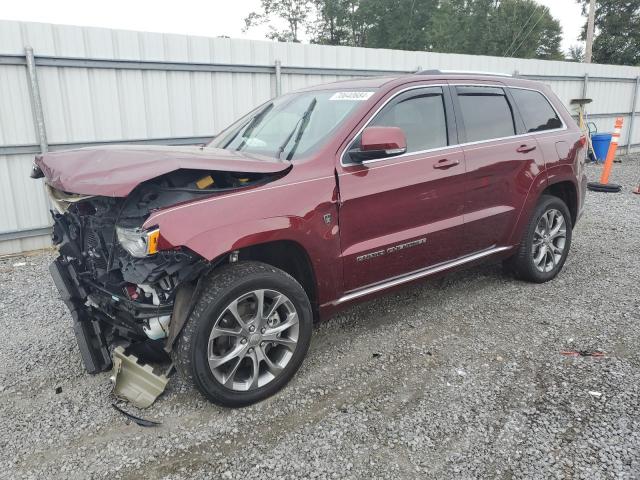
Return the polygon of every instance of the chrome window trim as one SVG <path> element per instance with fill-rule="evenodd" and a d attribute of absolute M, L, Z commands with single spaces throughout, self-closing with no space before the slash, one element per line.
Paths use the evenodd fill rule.
<path fill-rule="evenodd" d="M 385 161 L 393 160 L 410 156 L 447 150 L 454 147 L 460 147 L 471 146 L 493 142 L 520 138 L 533 135 L 539 135 L 568 130 L 568 128 L 563 118 L 559 113 L 555 106 L 549 99 L 545 93 L 538 89 L 525 87 L 516 86 L 479 83 L 458 83 L 450 84 L 446 84 L 424 84 L 411 86 L 401 90 L 388 99 L 380 106 L 363 126 L 349 141 L 340 155 L 340 166 L 345 167 L 364 165 Z M 444 87 L 446 86 L 471 86 L 494 87 L 505 89 L 509 88 L 534 91 L 541 94 L 547 101 L 562 123 L 563 127 L 559 128 L 535 132 L 528 132 L 521 134 L 471 142 L 458 143 L 437 148 L 410 152 L 396 156 L 378 159 L 366 160 L 362 162 L 352 163 L 345 163 L 344 158 L 349 147 L 353 142 L 371 122 L 385 106 L 399 95 L 407 91 L 421 88 L 436 87 Z"/>

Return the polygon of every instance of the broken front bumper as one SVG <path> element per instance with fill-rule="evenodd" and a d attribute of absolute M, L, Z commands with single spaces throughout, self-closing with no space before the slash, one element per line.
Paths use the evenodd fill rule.
<path fill-rule="evenodd" d="M 113 394 L 117 397 L 126 399 L 138 408 L 148 408 L 164 390 L 169 380 L 167 374 L 160 373 L 156 373 L 150 365 L 141 365 L 135 355 L 126 355 L 124 348 L 120 346 L 113 349 L 113 366 L 111 380 L 113 384 Z"/>
<path fill-rule="evenodd" d="M 73 319 L 73 328 L 84 365 L 87 371 L 92 374 L 98 373 L 107 369 L 112 365 L 108 350 L 108 345 L 106 341 L 101 323 L 97 319 L 90 317 L 88 308 L 84 305 L 87 295 L 83 288 L 79 283 L 73 269 L 70 265 L 65 265 L 58 259 L 50 265 L 50 272 L 62 299 L 69 309 Z"/>
<path fill-rule="evenodd" d="M 50 265 L 51 275 L 62 299 L 70 310 L 73 320 L 73 328 L 85 368 L 90 373 L 97 373 L 109 369 L 112 363 L 109 353 L 109 346 L 114 344 L 129 343 L 148 340 L 149 336 L 145 332 L 145 326 L 149 320 L 164 316 L 169 317 L 173 310 L 173 303 L 155 305 L 137 302 L 111 292 L 89 280 L 80 281 L 77 273 L 72 264 L 59 258 Z"/>
<path fill-rule="evenodd" d="M 135 354 L 127 355 L 123 346 L 116 346 L 113 350 L 113 358 L 109 354 L 109 346 L 103 322 L 96 318 L 96 313 L 83 303 L 91 296 L 77 280 L 76 274 L 71 265 L 66 265 L 59 259 L 50 264 L 50 272 L 61 297 L 72 314 L 74 331 L 84 366 L 89 373 L 94 374 L 107 370 L 113 365 L 111 378 L 114 396 L 127 400 L 139 408 L 148 408 L 164 390 L 168 382 L 168 375 L 161 373 L 156 373 L 150 365 L 139 363 Z M 136 306 L 122 305 L 129 314 L 136 312 Z M 117 305 L 122 304 L 120 300 L 113 300 Z"/>

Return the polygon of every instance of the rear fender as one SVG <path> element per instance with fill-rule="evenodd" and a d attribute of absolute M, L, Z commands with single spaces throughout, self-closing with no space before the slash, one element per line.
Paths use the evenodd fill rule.
<path fill-rule="evenodd" d="M 540 196 L 543 191 L 547 188 L 548 180 L 546 170 L 537 176 L 532 183 L 515 225 L 509 238 L 508 245 L 517 245 L 519 244 Z"/>
<path fill-rule="evenodd" d="M 561 164 L 556 167 L 549 169 L 548 176 L 549 179 L 548 186 L 563 182 L 571 182 L 574 186 L 577 197 L 576 200 L 576 220 L 580 218 L 583 210 L 587 179 L 582 169 L 576 169 L 574 164 L 570 164 Z"/>
<path fill-rule="evenodd" d="M 580 188 L 576 183 L 576 179 L 574 171 L 571 164 L 561 164 L 546 170 L 536 178 L 530 189 L 509 241 L 510 246 L 519 244 L 533 212 L 542 194 L 549 186 L 562 182 L 569 181 L 576 186 L 576 191 L 580 193 Z M 581 199 L 577 198 L 578 205 L 581 205 Z"/>

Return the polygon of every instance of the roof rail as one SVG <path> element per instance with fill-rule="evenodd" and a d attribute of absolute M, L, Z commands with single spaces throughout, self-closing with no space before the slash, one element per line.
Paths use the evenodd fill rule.
<path fill-rule="evenodd" d="M 428 70 L 423 70 L 416 73 L 422 75 L 440 75 L 453 74 L 476 75 L 498 76 L 505 77 L 512 77 L 511 74 L 491 72 L 475 71 L 453 70 L 447 70 L 432 69 Z"/>

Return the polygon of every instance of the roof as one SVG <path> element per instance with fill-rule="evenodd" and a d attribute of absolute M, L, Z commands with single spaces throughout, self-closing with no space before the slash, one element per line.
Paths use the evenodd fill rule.
<path fill-rule="evenodd" d="M 316 85 L 304 88 L 296 91 L 306 91 L 344 89 L 376 89 L 389 84 L 393 87 L 406 82 L 426 80 L 460 80 L 491 81 L 503 83 L 507 85 L 520 86 L 533 86 L 540 87 L 540 82 L 511 76 L 506 74 L 478 72 L 454 72 L 434 70 L 426 70 L 412 74 L 408 74 L 372 77 L 344 80 Z"/>
<path fill-rule="evenodd" d="M 399 76 L 381 76 L 361 78 L 344 80 L 320 84 L 297 90 L 298 91 L 326 90 L 329 89 L 342 89 L 346 88 L 351 89 L 359 89 L 357 88 L 365 89 L 378 88 L 394 80 L 404 77 L 408 77 L 411 75 L 403 75 Z"/>
<path fill-rule="evenodd" d="M 457 75 L 486 76 L 509 77 L 513 76 L 510 74 L 496 72 L 476 71 L 454 70 L 447 70 L 431 69 L 429 70 L 422 70 L 416 73 L 419 75 L 435 75 L 439 76 L 442 75 L 446 76 Z"/>

